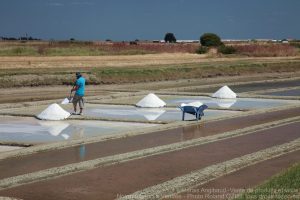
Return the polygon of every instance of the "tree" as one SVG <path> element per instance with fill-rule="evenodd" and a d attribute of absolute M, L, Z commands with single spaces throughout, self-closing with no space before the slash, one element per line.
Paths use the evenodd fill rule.
<path fill-rule="evenodd" d="M 213 47 L 217 47 L 223 44 L 221 41 L 220 37 L 217 35 L 213 33 L 204 33 L 200 38 L 200 42 L 202 46 Z"/>
<path fill-rule="evenodd" d="M 176 38 L 174 34 L 172 33 L 166 33 L 164 38 L 165 42 L 174 43 L 176 43 Z"/>

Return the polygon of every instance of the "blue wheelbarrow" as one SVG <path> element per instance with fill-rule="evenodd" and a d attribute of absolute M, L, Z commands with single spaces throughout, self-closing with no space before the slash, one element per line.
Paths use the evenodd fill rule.
<path fill-rule="evenodd" d="M 208 108 L 208 106 L 204 104 L 198 107 L 190 106 L 182 106 L 178 107 L 182 110 L 182 121 L 184 121 L 185 117 L 185 113 L 186 113 L 190 114 L 195 115 L 197 121 L 202 119 L 201 118 L 203 115 L 204 117 L 204 110 Z"/>

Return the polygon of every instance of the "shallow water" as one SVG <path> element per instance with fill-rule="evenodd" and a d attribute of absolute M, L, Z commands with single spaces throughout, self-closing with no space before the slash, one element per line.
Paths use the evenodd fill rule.
<path fill-rule="evenodd" d="M 219 99 L 201 96 L 193 96 L 179 97 L 174 96 L 174 97 L 167 98 L 166 101 L 163 96 L 162 98 L 167 104 L 168 105 L 179 105 L 182 103 L 188 103 L 196 101 L 199 101 L 207 105 L 212 108 L 217 108 L 244 109 L 248 109 L 252 110 L 253 109 L 270 108 L 298 103 L 295 101 L 284 100 L 262 99 L 247 98 L 227 99 Z"/>
<path fill-rule="evenodd" d="M 132 123 L 120 122 L 94 121 L 73 120 L 63 121 L 47 121 L 39 120 L 32 118 L 26 118 L 0 117 L 0 141 L 4 142 L 36 144 L 37 143 L 44 143 L 67 140 L 95 136 L 113 134 L 119 133 L 123 131 L 131 130 L 141 128 L 156 126 L 155 124 Z"/>
<path fill-rule="evenodd" d="M 288 80 L 286 81 L 275 82 L 255 83 L 250 83 L 238 85 L 232 85 L 228 84 L 228 85 L 233 91 L 237 93 L 248 92 L 258 91 L 260 90 L 275 89 L 289 87 L 293 87 L 300 86 L 300 81 L 298 80 Z M 208 88 L 193 88 L 189 89 L 185 88 L 184 91 L 187 92 L 198 92 L 213 93 L 217 91 L 220 87 L 212 87 Z M 178 90 L 181 91 L 181 89 Z"/>
<path fill-rule="evenodd" d="M 264 95 L 279 96 L 300 96 L 300 89 L 293 89 L 289 90 L 281 91 L 276 92 L 264 93 Z"/>
<path fill-rule="evenodd" d="M 135 120 L 158 121 L 165 121 L 163 122 L 180 121 L 182 118 L 182 111 L 178 108 L 138 108 L 133 106 L 115 105 L 95 105 L 97 104 L 92 105 L 90 104 L 85 111 L 85 115 L 90 116 L 97 117 L 101 117 L 110 119 L 127 120 Z M 231 116 L 240 112 L 233 111 L 211 110 L 205 110 L 205 119 L 208 119 L 216 117 L 227 116 Z M 195 115 L 186 114 L 185 117 L 186 120 L 195 120 Z"/>

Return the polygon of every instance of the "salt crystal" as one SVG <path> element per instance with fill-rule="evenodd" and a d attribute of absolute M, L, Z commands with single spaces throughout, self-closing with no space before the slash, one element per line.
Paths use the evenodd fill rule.
<path fill-rule="evenodd" d="M 230 99 L 235 99 L 237 95 L 227 86 L 224 86 L 221 88 L 216 92 L 211 96 L 215 98 Z"/>
<path fill-rule="evenodd" d="M 200 107 L 202 104 L 203 106 L 203 103 L 199 101 L 195 101 L 197 102 L 186 103 L 188 104 L 183 103 L 182 102 L 181 107 L 187 106 Z"/>
<path fill-rule="evenodd" d="M 166 104 L 166 103 L 154 94 L 153 93 L 149 93 L 149 94 L 139 101 L 136 105 L 136 106 L 141 107 L 156 108 L 160 107 L 164 107 Z"/>
<path fill-rule="evenodd" d="M 70 115 L 70 113 L 61 108 L 58 104 L 54 103 L 55 104 L 52 104 L 38 115 L 37 114 L 37 118 L 44 120 L 62 120 L 68 118 Z"/>

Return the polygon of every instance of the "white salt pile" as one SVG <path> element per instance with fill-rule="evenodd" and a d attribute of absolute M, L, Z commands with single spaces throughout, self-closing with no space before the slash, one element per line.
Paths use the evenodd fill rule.
<path fill-rule="evenodd" d="M 166 104 L 166 103 L 154 94 L 153 93 L 149 93 L 149 94 L 139 101 L 136 105 L 138 107 L 156 108 L 160 107 L 164 107 Z"/>
<path fill-rule="evenodd" d="M 197 102 L 186 103 L 188 104 L 183 103 L 182 102 L 181 107 L 187 106 L 200 107 L 202 104 L 203 106 L 203 103 L 199 101 L 195 101 Z"/>
<path fill-rule="evenodd" d="M 44 120 L 62 120 L 68 118 L 70 115 L 70 113 L 61 108 L 58 104 L 54 103 L 55 104 L 52 104 L 38 115 L 37 114 L 37 118 Z"/>
<path fill-rule="evenodd" d="M 216 92 L 212 95 L 212 97 L 217 98 L 228 99 L 232 99 L 236 98 L 237 95 L 227 86 L 224 86 L 221 88 Z"/>

